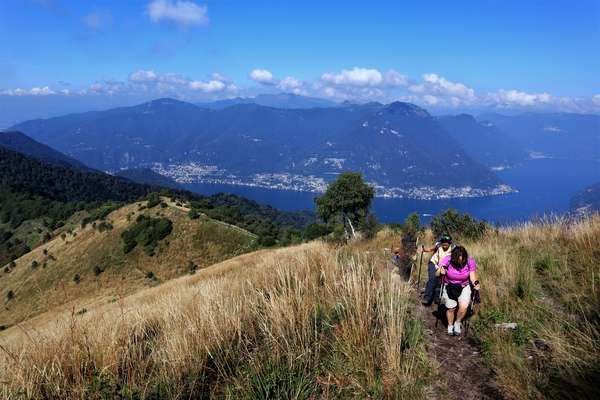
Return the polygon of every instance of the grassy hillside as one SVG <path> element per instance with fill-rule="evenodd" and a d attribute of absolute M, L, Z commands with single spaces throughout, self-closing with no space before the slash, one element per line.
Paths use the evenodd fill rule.
<path fill-rule="evenodd" d="M 164 208 L 157 206 L 150 209 L 145 208 L 146 201 L 119 207 L 101 220 L 94 220 L 95 214 L 81 213 L 55 234 L 55 238 L 17 259 L 13 265 L 7 264 L 0 271 L 0 290 L 4 307 L 0 311 L 0 325 L 9 326 L 60 305 L 70 307 L 77 303 L 75 312 L 80 312 L 91 303 L 115 300 L 136 290 L 174 278 L 248 251 L 254 248 L 255 235 L 236 227 L 232 227 L 205 217 L 190 219 L 186 209 L 180 208 L 173 203 Z M 140 215 L 168 219 L 172 224 L 172 231 L 151 250 L 146 246 L 137 246 L 125 254 L 122 233 L 136 224 L 136 220 Z M 81 221 L 87 217 L 89 221 L 83 229 Z"/>
<path fill-rule="evenodd" d="M 424 329 L 430 314 L 422 310 L 413 286 L 388 273 L 386 248 L 396 245 L 401 237 L 386 230 L 372 240 L 341 247 L 315 242 L 292 247 L 246 254 L 115 301 L 103 301 L 89 306 L 87 312 L 78 314 L 74 308 L 57 309 L 0 333 L 0 378 L 2 394 L 6 397 L 20 393 L 33 398 L 280 398 L 468 398 L 469 388 L 456 393 L 446 374 L 447 361 L 436 357 L 430 346 L 438 335 L 446 335 L 442 326 L 437 332 Z M 595 398 L 600 363 L 598 238 L 600 234 L 600 215 L 580 221 L 556 221 L 489 231 L 479 240 L 463 242 L 477 261 L 482 277 L 482 302 L 472 322 L 471 338 L 481 349 L 481 368 L 493 373 L 480 375 L 482 385 L 493 385 L 501 397 L 511 399 L 534 398 Z M 498 322 L 516 322 L 520 329 L 504 331 L 493 327 Z M 458 337 L 452 346 L 466 346 Z"/>

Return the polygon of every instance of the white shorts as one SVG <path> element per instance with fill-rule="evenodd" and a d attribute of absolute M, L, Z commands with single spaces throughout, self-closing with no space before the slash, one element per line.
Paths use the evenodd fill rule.
<path fill-rule="evenodd" d="M 442 302 L 447 309 L 452 309 L 457 307 L 457 301 L 453 300 L 449 298 L 446 290 L 447 286 L 445 284 L 442 296 Z M 468 304 L 470 303 L 471 295 L 471 290 L 470 285 L 463 287 L 463 288 L 458 300 L 459 303 Z"/>

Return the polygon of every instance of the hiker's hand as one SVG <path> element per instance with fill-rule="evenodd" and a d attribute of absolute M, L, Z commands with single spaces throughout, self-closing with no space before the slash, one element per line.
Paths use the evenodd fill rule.
<path fill-rule="evenodd" d="M 446 271 L 447 272 L 445 268 L 443 267 L 441 267 L 438 269 L 441 275 L 446 275 Z"/>
<path fill-rule="evenodd" d="M 477 291 L 479 291 L 481 287 L 479 283 L 475 285 L 474 284 L 474 289 Z"/>

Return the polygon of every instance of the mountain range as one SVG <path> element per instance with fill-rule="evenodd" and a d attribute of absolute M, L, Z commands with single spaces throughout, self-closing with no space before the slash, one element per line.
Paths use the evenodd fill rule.
<path fill-rule="evenodd" d="M 277 94 L 261 94 L 254 97 L 238 97 L 230 99 L 219 100 L 212 102 L 208 102 L 196 103 L 199 107 L 219 110 L 225 108 L 235 105 L 244 104 L 255 104 L 274 108 L 295 109 L 307 109 L 314 108 L 335 107 L 339 104 L 325 99 L 299 95 L 288 93 L 279 93 Z"/>
<path fill-rule="evenodd" d="M 220 109 L 210 109 L 172 99 L 159 99 L 142 105 L 28 121 L 12 127 L 97 169 L 109 171 L 142 167 L 149 167 L 182 183 L 205 182 L 248 185 L 297 190 L 320 191 L 341 172 L 349 170 L 362 172 L 367 180 L 377 187 L 379 195 L 398 197 L 427 198 L 474 196 L 503 193 L 509 190 L 492 171 L 469 155 L 457 140 L 446 132 L 440 121 L 418 106 L 400 102 L 383 105 L 379 103 L 353 104 L 307 109 L 276 108 L 255 104 L 236 104 Z"/>

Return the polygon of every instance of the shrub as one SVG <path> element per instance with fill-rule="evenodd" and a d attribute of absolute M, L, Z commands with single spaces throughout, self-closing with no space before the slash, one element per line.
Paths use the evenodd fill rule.
<path fill-rule="evenodd" d="M 39 266 L 39 263 L 35 260 L 33 260 L 31 264 L 31 268 L 34 270 L 38 268 L 37 267 Z"/>
<path fill-rule="evenodd" d="M 364 235 L 364 239 L 370 239 L 374 238 L 377 234 L 381 227 L 374 213 L 369 213 L 361 224 L 360 229 Z"/>
<path fill-rule="evenodd" d="M 188 214 L 190 218 L 190 219 L 194 220 L 199 218 L 200 214 L 196 209 L 191 209 Z"/>
<path fill-rule="evenodd" d="M 148 195 L 146 201 L 147 199 L 146 207 L 149 209 L 154 207 L 160 204 L 161 202 L 161 200 L 159 194 L 155 192 L 153 192 Z"/>
<path fill-rule="evenodd" d="M 304 240 L 308 241 L 316 239 L 330 234 L 334 230 L 328 224 L 310 223 L 312 224 L 308 225 L 303 234 Z"/>
<path fill-rule="evenodd" d="M 483 236 L 487 229 L 487 224 L 483 221 L 478 221 L 467 213 L 461 214 L 453 209 L 449 209 L 444 212 L 435 216 L 431 222 L 431 228 L 434 236 L 438 237 L 444 234 L 449 234 L 456 238 L 475 240 Z"/>
<path fill-rule="evenodd" d="M 141 215 L 139 215 L 132 227 L 123 232 L 121 236 L 123 241 L 123 248 L 125 253 L 127 253 L 134 249 L 137 245 L 144 246 L 146 249 L 147 254 L 152 255 L 155 247 L 159 241 L 169 235 L 172 231 L 172 222 L 166 218 L 154 218 Z"/>
<path fill-rule="evenodd" d="M 155 279 L 155 275 L 152 271 L 148 271 L 145 273 L 145 277 L 148 279 L 154 280 Z"/>
<path fill-rule="evenodd" d="M 11 290 L 9 290 L 6 295 L 7 300 L 9 301 L 13 299 L 14 299 L 15 295 L 13 291 Z"/>
<path fill-rule="evenodd" d="M 190 274 L 194 274 L 198 268 L 198 266 L 191 260 L 190 260 L 187 267 Z"/>
<path fill-rule="evenodd" d="M 96 265 L 93 269 L 93 271 L 95 276 L 99 276 L 100 274 L 104 272 L 104 271 L 101 267 L 97 266 Z"/>
<path fill-rule="evenodd" d="M 402 225 L 402 230 L 404 237 L 411 240 L 411 241 L 415 241 L 417 237 L 423 230 L 422 225 L 421 227 L 420 219 L 418 214 L 413 212 L 407 217 Z"/>
<path fill-rule="evenodd" d="M 107 231 L 113 229 L 113 225 L 109 222 L 103 221 L 97 227 L 97 229 L 101 232 Z"/>
<path fill-rule="evenodd" d="M 79 284 L 81 282 L 81 278 L 79 274 L 75 274 L 73 278 L 73 281 L 77 284 Z"/>

